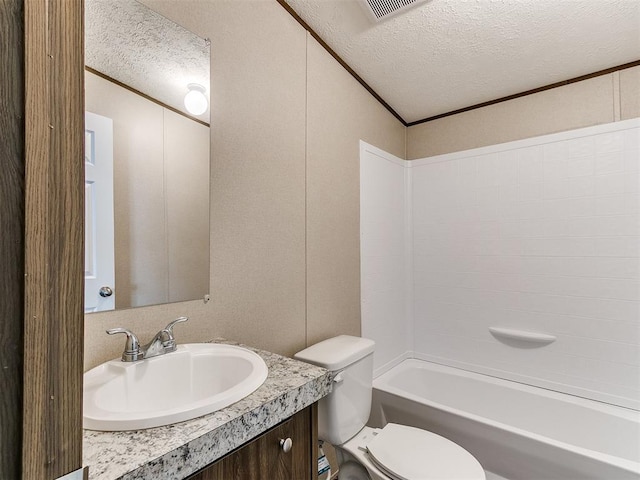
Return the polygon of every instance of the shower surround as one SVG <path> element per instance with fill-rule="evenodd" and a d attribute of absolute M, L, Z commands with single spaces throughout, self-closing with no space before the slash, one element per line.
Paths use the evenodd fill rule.
<path fill-rule="evenodd" d="M 640 245 L 640 120 L 635 119 L 406 162 L 362 142 L 361 147 L 361 224 L 362 334 L 377 341 L 376 373 L 381 374 L 405 358 L 417 358 L 630 408 L 640 407 L 640 290 L 638 282 Z M 545 334 L 556 340 L 543 344 L 491 335 L 490 327 L 530 334 Z"/>

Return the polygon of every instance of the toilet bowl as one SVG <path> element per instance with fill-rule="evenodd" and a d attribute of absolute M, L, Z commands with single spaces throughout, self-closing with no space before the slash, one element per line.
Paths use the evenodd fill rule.
<path fill-rule="evenodd" d="M 390 423 L 379 430 L 365 426 L 369 416 L 371 406 L 374 342 L 364 338 L 341 335 L 316 344 L 296 354 L 294 358 L 326 368 L 333 373 L 333 388 L 330 394 L 319 401 L 318 412 L 318 426 L 319 438 L 332 444 L 336 449 L 339 464 L 340 480 L 485 480 L 485 473 L 479 462 L 461 446 L 439 435 L 414 427 Z"/>

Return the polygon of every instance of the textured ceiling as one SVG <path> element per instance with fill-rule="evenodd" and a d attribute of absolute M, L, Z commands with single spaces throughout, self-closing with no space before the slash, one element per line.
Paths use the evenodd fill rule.
<path fill-rule="evenodd" d="M 206 41 L 134 0 L 85 0 L 85 64 L 98 71 L 168 105 L 186 113 L 183 101 L 189 83 L 196 83 L 205 87 L 209 99 L 210 48 Z M 209 110 L 196 118 L 209 123 Z"/>
<path fill-rule="evenodd" d="M 640 0 L 429 0 L 378 23 L 365 10 L 362 0 L 286 0 L 297 14 L 384 100 L 407 122 L 411 122 L 617 66 L 640 59 Z"/>

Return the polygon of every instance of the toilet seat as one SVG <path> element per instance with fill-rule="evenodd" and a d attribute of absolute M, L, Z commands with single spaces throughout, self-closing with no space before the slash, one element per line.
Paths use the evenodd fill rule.
<path fill-rule="evenodd" d="M 426 480 L 433 479 L 443 480 L 447 479 L 456 480 L 485 480 L 485 474 L 481 465 L 472 455 L 459 445 L 439 435 L 418 428 L 389 423 L 383 429 L 376 431 L 376 435 L 359 448 L 365 447 L 373 463 L 387 475 L 396 480 Z"/>

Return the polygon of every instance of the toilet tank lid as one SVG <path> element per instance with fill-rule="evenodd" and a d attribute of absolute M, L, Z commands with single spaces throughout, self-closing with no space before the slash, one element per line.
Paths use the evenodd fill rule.
<path fill-rule="evenodd" d="M 334 371 L 342 369 L 373 353 L 375 344 L 372 340 L 360 337 L 345 335 L 341 335 L 320 342 L 309 347 L 295 354 L 293 358 L 303 361 Z"/>

